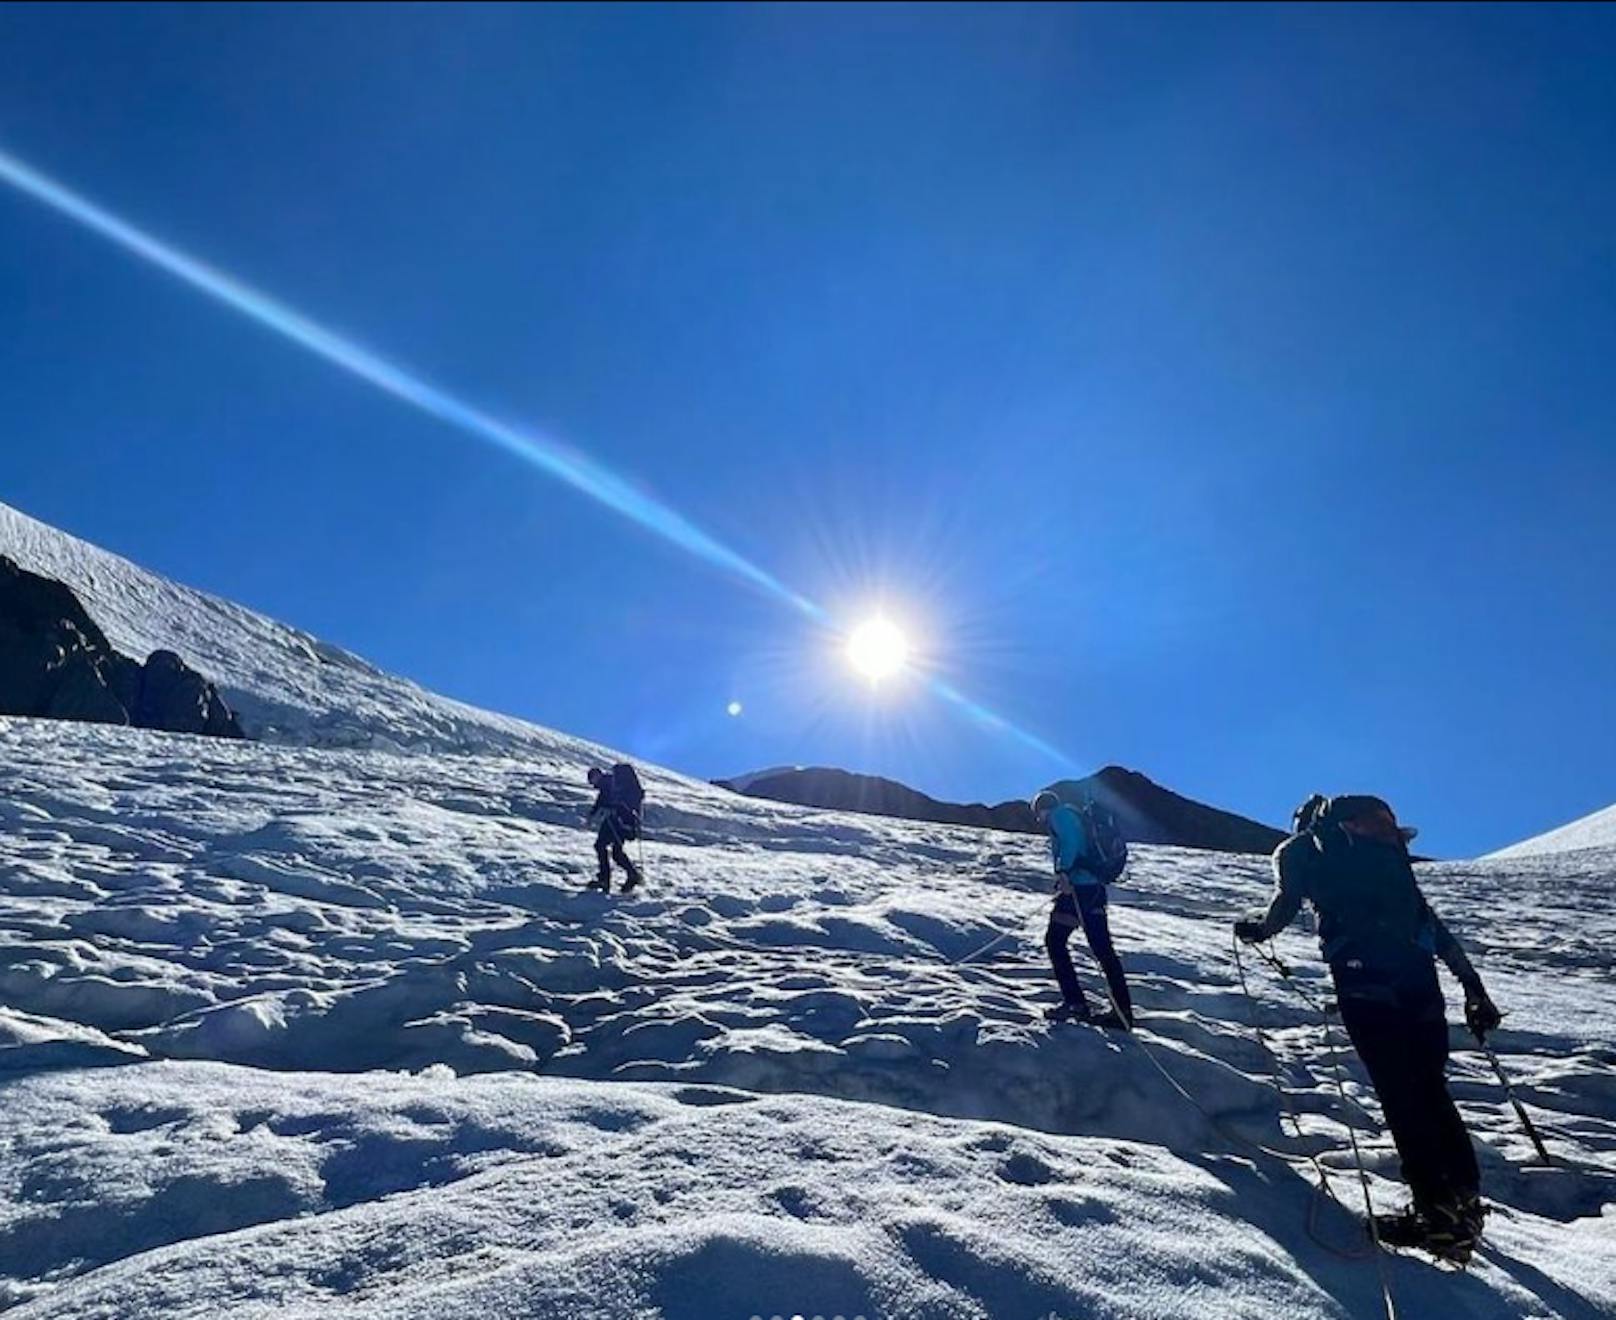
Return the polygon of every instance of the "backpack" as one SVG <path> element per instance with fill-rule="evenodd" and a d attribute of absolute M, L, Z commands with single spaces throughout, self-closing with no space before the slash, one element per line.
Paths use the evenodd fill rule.
<path fill-rule="evenodd" d="M 1123 874 L 1129 859 L 1128 847 L 1112 811 L 1089 800 L 1078 808 L 1085 830 L 1089 846 L 1086 856 L 1080 861 L 1080 865 L 1104 885 L 1114 882 Z"/>
<path fill-rule="evenodd" d="M 624 762 L 613 765 L 611 773 L 614 805 L 630 814 L 636 823 L 640 820 L 645 794 L 643 787 L 635 769 L 631 764 Z"/>
<path fill-rule="evenodd" d="M 1343 795 L 1330 800 L 1319 810 L 1307 831 L 1321 859 L 1312 877 L 1310 897 L 1320 916 L 1320 934 L 1327 960 L 1348 951 L 1378 960 L 1400 960 L 1425 947 L 1429 937 L 1429 915 L 1415 876 L 1405 841 L 1399 834 L 1395 816 L 1383 800 L 1365 795 Z"/>

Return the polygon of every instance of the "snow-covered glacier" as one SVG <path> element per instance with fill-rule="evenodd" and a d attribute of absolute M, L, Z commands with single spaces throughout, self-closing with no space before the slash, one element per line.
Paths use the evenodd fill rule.
<path fill-rule="evenodd" d="M 1348 1051 L 1337 1091 L 1324 977 L 1308 934 L 1293 930 L 1278 946 L 1310 1000 L 1249 959 L 1243 995 L 1227 931 L 1269 884 L 1262 860 L 1144 847 L 1114 897 L 1113 921 L 1141 1010 L 1133 1037 L 1043 1023 L 1051 993 L 1041 945 L 1046 880 L 1036 839 L 814 811 L 755 800 L 650 767 L 646 890 L 627 899 L 580 892 L 591 865 L 584 772 L 612 751 L 446 700 L 243 608 L 182 588 L 0 506 L 0 552 L 69 583 L 123 649 L 175 648 L 222 687 L 260 741 L 233 743 L 108 727 L 0 719 L 0 1308 L 20 1317 L 669 1317 L 1375 1317 L 1390 1299 L 1402 1317 L 1616 1315 L 1616 1107 L 1613 849 L 1426 867 L 1427 894 L 1470 947 L 1507 1019 L 1495 1044 L 1556 1165 L 1539 1168 L 1487 1062 L 1456 1027 L 1453 1087 L 1478 1142 L 1492 1218 L 1468 1271 L 1367 1254 L 1348 1126 L 1362 1145 L 1377 1208 L 1400 1202 L 1395 1159 L 1371 1091 Z"/>

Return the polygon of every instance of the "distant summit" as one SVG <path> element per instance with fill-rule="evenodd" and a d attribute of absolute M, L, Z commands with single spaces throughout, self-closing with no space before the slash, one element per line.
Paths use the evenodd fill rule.
<path fill-rule="evenodd" d="M 814 767 L 762 771 L 714 782 L 749 796 L 817 808 L 1027 833 L 1039 833 L 1028 802 L 1016 799 L 995 805 L 942 802 L 894 780 L 832 768 Z M 1060 796 L 1073 801 L 1087 795 L 1111 808 L 1129 841 L 1238 853 L 1270 853 L 1285 836 L 1282 831 L 1238 815 L 1191 800 L 1158 785 L 1141 773 L 1110 765 L 1094 775 L 1048 786 Z"/>
<path fill-rule="evenodd" d="M 1048 787 L 1065 799 L 1074 800 L 1088 794 L 1113 811 L 1126 838 L 1131 842 L 1169 845 L 1224 852 L 1267 855 L 1287 836 L 1282 830 L 1188 798 L 1164 788 L 1141 773 L 1117 766 L 1107 766 L 1090 777 L 1059 782 Z"/>

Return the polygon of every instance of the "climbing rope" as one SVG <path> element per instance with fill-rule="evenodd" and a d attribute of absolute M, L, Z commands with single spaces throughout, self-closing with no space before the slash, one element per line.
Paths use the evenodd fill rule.
<path fill-rule="evenodd" d="M 1199 1112 L 1211 1128 L 1231 1144 L 1277 1159 L 1294 1168 L 1311 1165 L 1318 1175 L 1318 1182 L 1313 1188 L 1308 1216 L 1305 1226 L 1309 1236 L 1320 1248 L 1339 1259 L 1356 1261 L 1364 1259 L 1367 1253 L 1362 1251 L 1345 1251 L 1324 1239 L 1317 1230 L 1317 1216 L 1320 1199 L 1327 1199 L 1346 1209 L 1331 1186 L 1316 1154 L 1300 1155 L 1265 1144 L 1230 1127 L 1208 1109 L 1176 1079 L 1139 1035 L 1133 1037 L 1143 1056 L 1173 1091 Z M 1386 1286 L 1382 1267 L 1383 1299 L 1388 1305 L 1388 1320 L 1396 1320 L 1396 1313 Z M 1125 1020 L 1107 982 L 1106 992 L 1118 1017 Z M 1298 1122 L 1295 1129 L 1301 1135 Z"/>
<path fill-rule="evenodd" d="M 1259 946 L 1254 947 L 1259 956 L 1271 965 L 1289 988 L 1323 1019 L 1325 1048 L 1329 1057 L 1334 1082 L 1342 1110 L 1342 1120 L 1347 1129 L 1349 1143 L 1357 1173 L 1365 1209 L 1365 1221 L 1373 1247 L 1387 1320 L 1396 1320 L 1397 1313 L 1386 1268 L 1386 1250 L 1381 1240 L 1375 1214 L 1367 1172 L 1355 1128 L 1351 1121 L 1340 1050 L 1336 1049 L 1331 1016 L 1315 998 L 1295 981 L 1289 969 L 1272 950 L 1266 951 Z M 1238 938 L 1234 945 L 1237 965 L 1240 961 Z"/>
<path fill-rule="evenodd" d="M 1259 1020 L 1256 1002 L 1249 989 L 1238 939 L 1232 939 L 1233 955 L 1240 987 L 1247 1006 L 1247 1013 L 1260 1050 L 1268 1061 L 1271 1084 L 1298 1140 L 1304 1139 L 1304 1132 L 1289 1090 L 1284 1084 L 1280 1073 L 1278 1055 L 1269 1045 Z M 1307 1155 L 1318 1180 L 1317 1195 L 1311 1200 L 1306 1227 L 1310 1238 L 1318 1245 L 1345 1259 L 1363 1259 L 1376 1248 L 1372 1240 L 1367 1250 L 1344 1252 L 1323 1241 L 1317 1230 L 1317 1215 L 1322 1200 L 1327 1199 L 1343 1209 L 1347 1208 L 1331 1184 L 1328 1173 L 1317 1153 Z"/>

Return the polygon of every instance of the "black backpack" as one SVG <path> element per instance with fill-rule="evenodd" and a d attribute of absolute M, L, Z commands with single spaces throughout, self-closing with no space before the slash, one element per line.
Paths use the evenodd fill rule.
<path fill-rule="evenodd" d="M 1086 801 L 1077 808 L 1084 825 L 1089 847 L 1086 855 L 1079 864 L 1103 884 L 1114 883 L 1123 873 L 1129 860 L 1128 845 L 1121 832 L 1114 815 L 1110 810 L 1092 801 Z"/>
<path fill-rule="evenodd" d="M 1331 799 L 1318 810 L 1307 831 L 1321 858 L 1311 878 L 1311 898 L 1320 916 L 1320 934 L 1328 958 L 1332 947 L 1374 957 L 1408 955 L 1420 946 L 1429 924 L 1428 910 L 1418 886 L 1406 844 L 1398 835 L 1395 817 L 1384 800 L 1364 795 L 1347 795 Z"/>
<path fill-rule="evenodd" d="M 613 765 L 611 773 L 613 790 L 612 797 L 614 805 L 631 815 L 636 824 L 640 821 L 645 795 L 643 787 L 635 769 L 631 764 L 624 762 Z"/>

